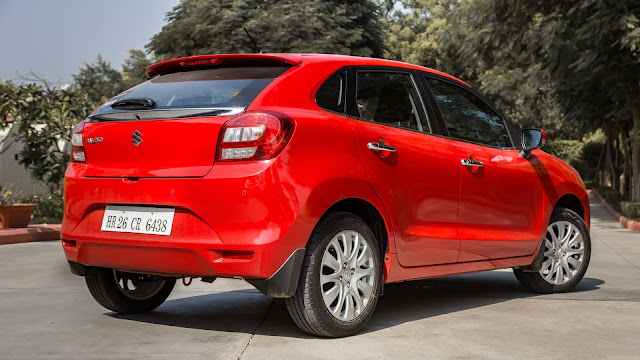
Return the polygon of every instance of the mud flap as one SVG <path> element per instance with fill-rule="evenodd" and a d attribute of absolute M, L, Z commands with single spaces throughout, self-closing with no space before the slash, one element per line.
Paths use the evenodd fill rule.
<path fill-rule="evenodd" d="M 537 272 L 541 270 L 544 258 L 545 245 L 545 241 L 544 237 L 541 243 L 541 244 L 532 264 L 527 266 L 521 267 L 520 270 L 524 272 Z"/>
<path fill-rule="evenodd" d="M 287 260 L 274 275 L 267 279 L 252 279 L 247 281 L 262 293 L 265 295 L 277 298 L 285 298 L 292 297 L 296 291 L 305 255 L 306 249 L 304 248 L 299 248 L 293 252 Z"/>

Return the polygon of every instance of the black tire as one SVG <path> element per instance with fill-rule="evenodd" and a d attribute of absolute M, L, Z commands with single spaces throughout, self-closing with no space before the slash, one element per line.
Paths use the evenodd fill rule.
<path fill-rule="evenodd" d="M 137 299 L 133 296 L 127 296 L 116 280 L 114 269 L 102 268 L 93 268 L 85 278 L 86 283 L 89 290 L 94 299 L 102 306 L 109 310 L 119 313 L 126 314 L 131 314 L 144 313 L 153 310 L 162 304 L 170 294 L 176 282 L 176 278 L 170 278 L 133 274 L 118 272 L 118 274 L 126 274 L 132 277 L 144 278 L 147 281 L 155 281 L 157 285 L 156 289 L 150 294 L 143 298 Z"/>
<path fill-rule="evenodd" d="M 314 230 L 309 240 L 305 257 L 297 289 L 294 296 L 285 300 L 290 315 L 298 327 L 305 332 L 315 336 L 332 337 L 342 337 L 354 334 L 361 330 L 369 320 L 377 304 L 381 283 L 381 256 L 380 243 L 365 222 L 356 215 L 346 212 L 334 212 L 323 218 Z M 322 260 L 324 253 L 332 238 L 343 230 L 353 230 L 364 236 L 373 253 L 374 286 L 371 298 L 360 314 L 350 321 L 342 321 L 331 314 L 324 302 L 321 291 L 320 277 Z"/>
<path fill-rule="evenodd" d="M 552 284 L 546 281 L 540 272 L 525 272 L 519 269 L 514 269 L 514 274 L 521 284 L 533 292 L 544 294 L 557 293 L 570 291 L 575 288 L 585 275 L 590 261 L 591 249 L 590 235 L 589 231 L 581 217 L 572 210 L 564 208 L 557 208 L 552 213 L 549 224 L 552 224 L 558 221 L 565 221 L 570 223 L 576 227 L 582 236 L 584 248 L 584 257 L 581 265 L 574 277 L 568 281 L 562 284 Z"/>

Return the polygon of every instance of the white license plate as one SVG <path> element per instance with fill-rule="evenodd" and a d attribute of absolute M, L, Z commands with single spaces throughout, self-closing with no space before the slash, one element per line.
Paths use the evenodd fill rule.
<path fill-rule="evenodd" d="M 175 208 L 158 208 L 129 206 L 107 205 L 103 218 L 101 229 L 103 231 L 134 233 L 164 235 L 170 236 L 175 212 Z"/>

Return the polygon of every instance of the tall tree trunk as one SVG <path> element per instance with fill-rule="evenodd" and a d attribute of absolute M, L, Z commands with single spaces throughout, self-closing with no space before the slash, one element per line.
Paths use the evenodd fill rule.
<path fill-rule="evenodd" d="M 633 127 L 630 136 L 632 162 L 631 201 L 640 201 L 640 104 L 633 98 L 631 94 L 626 95 L 627 104 L 632 108 Z"/>
<path fill-rule="evenodd" d="M 606 144 L 605 142 L 606 149 L 606 164 L 605 168 L 609 171 L 611 182 L 610 180 L 610 185 L 612 189 L 617 190 L 617 171 L 616 171 L 613 159 L 614 143 L 614 138 L 613 134 L 615 133 L 614 129 L 610 127 L 606 127 Z"/>
<path fill-rule="evenodd" d="M 629 198 L 630 198 L 630 193 L 629 189 L 631 188 L 630 184 L 631 178 L 631 146 L 629 142 L 629 130 L 627 125 L 623 125 L 621 131 L 621 139 L 620 143 L 623 156 L 623 165 L 624 187 L 621 183 L 622 194 Z"/>
<path fill-rule="evenodd" d="M 619 128 L 614 128 L 616 129 L 612 129 L 612 141 L 613 161 L 612 165 L 615 176 L 614 177 L 614 187 L 616 190 L 620 190 L 620 174 L 618 173 L 619 155 L 620 151 L 619 150 Z"/>
<path fill-rule="evenodd" d="M 613 153 L 614 157 L 613 164 L 617 172 L 619 161 L 619 155 L 620 151 L 619 150 L 620 146 L 619 139 L 619 135 L 620 129 L 615 129 L 617 130 L 612 133 L 613 141 Z"/>
<path fill-rule="evenodd" d="M 604 184 L 603 172 L 602 169 L 606 151 L 606 142 L 602 147 L 598 162 L 596 168 L 596 181 L 599 186 L 605 185 Z"/>

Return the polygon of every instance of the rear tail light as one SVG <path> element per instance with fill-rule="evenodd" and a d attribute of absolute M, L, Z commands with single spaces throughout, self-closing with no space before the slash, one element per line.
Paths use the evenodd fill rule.
<path fill-rule="evenodd" d="M 85 121 L 81 121 L 78 125 L 73 132 L 71 142 L 72 147 L 71 160 L 72 162 L 81 163 L 86 163 L 86 158 L 84 150 L 84 144 L 83 133 Z"/>
<path fill-rule="evenodd" d="M 217 161 L 263 160 L 272 158 L 279 154 L 291 138 L 295 124 L 291 118 L 283 114 L 272 112 L 246 112 L 238 115 L 228 120 L 222 127 L 219 139 Z"/>

